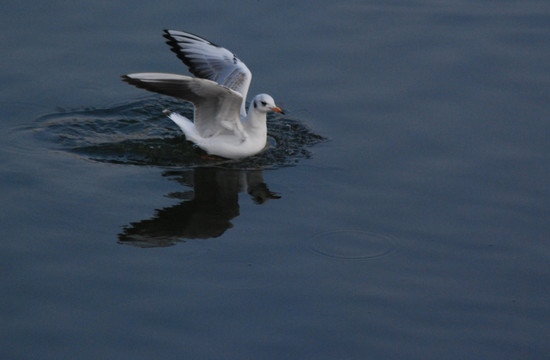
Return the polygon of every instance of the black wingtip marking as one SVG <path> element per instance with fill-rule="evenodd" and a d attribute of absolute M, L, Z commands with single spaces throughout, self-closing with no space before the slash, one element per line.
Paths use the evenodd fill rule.
<path fill-rule="evenodd" d="M 136 83 L 135 79 L 132 78 L 127 75 L 122 75 L 121 78 L 121 80 L 132 85 L 137 86 Z"/>
<path fill-rule="evenodd" d="M 123 81 L 138 88 L 150 91 L 159 92 L 155 90 L 154 90 L 149 87 L 148 87 L 146 83 L 140 79 L 133 78 L 127 75 L 121 75 L 122 81 Z"/>
<path fill-rule="evenodd" d="M 178 43 L 178 41 L 172 36 L 171 31 L 178 32 L 178 37 L 182 37 L 188 39 L 189 42 L 194 42 L 198 41 L 206 43 L 216 47 L 222 47 L 200 36 L 190 32 L 183 31 L 179 31 L 167 29 L 164 29 L 163 32 L 164 32 L 163 37 L 167 39 L 172 42 Z"/>
<path fill-rule="evenodd" d="M 163 36 L 166 40 L 167 38 L 166 44 L 170 46 L 171 51 L 186 65 L 191 73 L 200 78 L 212 79 L 212 74 L 198 68 L 191 58 L 188 57 L 188 53 L 186 50 L 186 44 L 201 43 L 220 48 L 221 47 L 199 36 L 192 33 L 180 31 L 173 35 L 171 32 L 177 32 L 174 30 L 165 29 Z"/>

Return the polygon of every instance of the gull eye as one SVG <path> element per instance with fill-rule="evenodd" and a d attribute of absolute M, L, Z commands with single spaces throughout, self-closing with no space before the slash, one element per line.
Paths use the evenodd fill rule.
<path fill-rule="evenodd" d="M 266 106 L 268 104 L 264 101 L 261 101 L 262 106 Z"/>

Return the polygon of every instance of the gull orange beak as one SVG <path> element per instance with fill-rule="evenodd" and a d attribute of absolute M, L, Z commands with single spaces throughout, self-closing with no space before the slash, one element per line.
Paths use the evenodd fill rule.
<path fill-rule="evenodd" d="M 280 108 L 276 106 L 277 107 L 272 107 L 271 109 L 272 111 L 280 113 L 284 115 L 285 114 L 283 110 Z"/>

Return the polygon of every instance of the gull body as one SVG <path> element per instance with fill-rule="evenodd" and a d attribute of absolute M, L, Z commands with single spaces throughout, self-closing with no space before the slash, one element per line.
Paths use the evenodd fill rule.
<path fill-rule="evenodd" d="M 270 111 L 284 113 L 275 103 L 272 97 L 266 94 L 255 95 L 246 112 L 246 98 L 252 75 L 244 63 L 228 50 L 190 33 L 165 29 L 164 36 L 174 53 L 188 66 L 189 70 L 195 77 L 176 74 L 158 73 L 135 73 L 122 76 L 123 80 L 139 88 L 179 98 L 193 103 L 195 109 L 193 121 L 180 114 L 167 110 L 163 112 L 180 127 L 188 140 L 194 143 L 209 154 L 232 159 L 239 159 L 258 154 L 266 147 L 267 135 L 266 114 Z"/>

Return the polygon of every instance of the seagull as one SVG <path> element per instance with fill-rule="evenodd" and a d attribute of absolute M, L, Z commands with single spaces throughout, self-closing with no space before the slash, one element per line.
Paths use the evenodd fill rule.
<path fill-rule="evenodd" d="M 169 110 L 164 110 L 164 114 L 174 121 L 183 132 L 187 140 L 191 141 L 208 154 L 230 159 L 242 159 L 259 153 L 266 148 L 267 140 L 266 114 L 270 111 L 285 114 L 275 103 L 271 95 L 261 94 L 254 96 L 246 112 L 246 98 L 251 81 L 252 74 L 245 64 L 230 51 L 196 35 L 186 32 L 171 30 L 164 30 L 164 37 L 172 50 L 195 77 L 176 74 L 160 73 L 135 73 L 122 76 L 122 80 L 136 87 L 174 97 L 190 102 L 194 105 L 194 121 L 190 120 L 184 116 Z"/>

